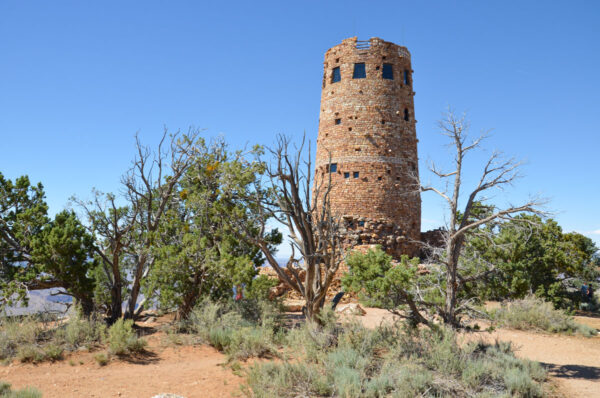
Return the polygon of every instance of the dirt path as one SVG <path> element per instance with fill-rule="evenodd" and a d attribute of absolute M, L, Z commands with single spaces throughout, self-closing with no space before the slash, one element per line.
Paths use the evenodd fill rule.
<path fill-rule="evenodd" d="M 590 338 L 552 334 L 547 334 L 504 329 L 500 329 L 492 333 L 482 332 L 469 335 L 469 338 L 480 338 L 493 343 L 495 339 L 512 342 L 517 356 L 541 362 L 548 368 L 550 375 L 559 387 L 560 391 L 567 397 L 600 398 L 600 336 Z M 366 327 L 375 327 L 383 321 L 389 321 L 393 319 L 387 311 L 373 308 L 367 308 L 365 316 L 359 318 Z M 600 329 L 600 318 L 577 316 L 576 321 Z"/>
<path fill-rule="evenodd" d="M 16 388 L 34 386 L 42 392 L 44 398 L 91 397 L 115 397 L 148 398 L 160 393 L 171 393 L 181 395 L 187 398 L 240 396 L 240 385 L 244 379 L 234 375 L 229 368 L 221 366 L 226 360 L 224 356 L 211 347 L 181 346 L 164 348 L 160 344 L 160 336 L 151 336 L 148 348 L 151 354 L 133 362 L 121 361 L 111 361 L 107 366 L 99 367 L 94 358 L 94 353 L 78 353 L 59 362 L 34 365 L 29 364 L 25 365 L 15 362 L 11 365 L 0 369 L 0 379 L 10 382 Z"/>

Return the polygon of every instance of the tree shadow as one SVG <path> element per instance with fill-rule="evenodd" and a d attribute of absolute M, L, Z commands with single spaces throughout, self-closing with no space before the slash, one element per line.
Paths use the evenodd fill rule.
<path fill-rule="evenodd" d="M 581 365 L 559 365 L 541 362 L 541 363 L 548 371 L 552 376 L 559 378 L 577 379 L 596 380 L 600 380 L 600 367 L 589 366 Z"/>
<path fill-rule="evenodd" d="M 148 326 L 136 324 L 135 325 L 134 323 L 133 328 L 136 332 L 138 336 L 138 337 L 142 337 L 151 335 L 155 334 L 158 330 L 156 327 L 152 326 Z"/>
<path fill-rule="evenodd" d="M 135 353 L 122 355 L 118 355 L 118 358 L 122 361 L 133 364 L 140 365 L 147 365 L 159 362 L 160 360 L 159 356 L 155 353 L 151 351 L 146 350 L 142 350 L 142 351 Z"/>
<path fill-rule="evenodd" d="M 284 326 L 289 329 L 297 328 L 301 326 L 305 321 L 305 317 L 302 313 L 298 312 L 286 312 L 284 315 Z"/>
<path fill-rule="evenodd" d="M 576 316 L 579 316 L 591 318 L 600 318 L 600 313 L 596 312 L 580 310 L 576 310 L 575 313 Z"/>

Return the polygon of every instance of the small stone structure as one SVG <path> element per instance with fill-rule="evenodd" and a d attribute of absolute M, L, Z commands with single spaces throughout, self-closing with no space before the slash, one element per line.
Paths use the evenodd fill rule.
<path fill-rule="evenodd" d="M 421 203 L 418 185 L 418 162 L 412 80 L 411 58 L 407 48 L 376 38 L 361 42 L 354 36 L 329 49 L 325 55 L 315 172 L 315 187 L 324 186 L 331 180 L 331 204 L 333 212 L 343 217 L 346 230 L 345 246 L 380 244 L 384 250 L 395 257 L 405 254 L 418 256 L 420 235 Z"/>

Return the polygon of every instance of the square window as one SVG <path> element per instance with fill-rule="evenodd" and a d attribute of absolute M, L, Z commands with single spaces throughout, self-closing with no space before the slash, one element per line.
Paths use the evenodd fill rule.
<path fill-rule="evenodd" d="M 337 172 L 337 163 L 331 163 L 329 166 L 329 171 L 330 173 L 334 173 Z"/>
<path fill-rule="evenodd" d="M 335 125 L 337 125 L 341 124 L 341 120 L 342 119 L 338 118 L 336 119 L 335 120 Z"/>
<path fill-rule="evenodd" d="M 355 63 L 354 65 L 353 78 L 354 79 L 366 78 L 366 72 L 365 63 Z"/>
<path fill-rule="evenodd" d="M 340 68 L 338 67 L 334 67 L 332 71 L 331 83 L 335 83 L 341 81 L 341 75 Z"/>
<path fill-rule="evenodd" d="M 384 79 L 393 80 L 393 68 L 392 64 L 384 63 L 386 64 L 383 64 L 382 74 L 382 78 Z"/>
<path fill-rule="evenodd" d="M 359 178 L 359 173 L 360 172 L 357 171 L 353 172 L 353 178 Z"/>
<path fill-rule="evenodd" d="M 344 178 L 349 178 L 350 177 L 350 173 L 348 172 L 344 172 Z"/>
<path fill-rule="evenodd" d="M 380 175 L 378 178 L 378 181 L 382 181 L 382 177 Z"/>
<path fill-rule="evenodd" d="M 364 221 L 359 221 L 358 224 L 360 227 L 364 227 L 365 223 Z"/>

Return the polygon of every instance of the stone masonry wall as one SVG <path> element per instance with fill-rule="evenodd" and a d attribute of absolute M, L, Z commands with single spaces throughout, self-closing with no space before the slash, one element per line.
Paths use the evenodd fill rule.
<path fill-rule="evenodd" d="M 367 42 L 359 42 L 353 37 L 326 51 L 325 58 L 317 147 L 315 179 L 316 186 L 323 183 L 331 175 L 332 186 L 331 197 L 332 210 L 346 221 L 347 236 L 346 241 L 348 247 L 363 244 L 381 244 L 388 253 L 397 257 L 402 254 L 418 255 L 420 235 L 421 202 L 417 184 L 418 168 L 417 142 L 415 124 L 410 53 L 406 48 L 374 37 Z M 366 78 L 353 78 L 355 64 L 365 63 Z M 334 82 L 334 68 L 339 68 L 340 81 Z M 393 79 L 385 79 L 383 73 L 392 70 Z"/>

